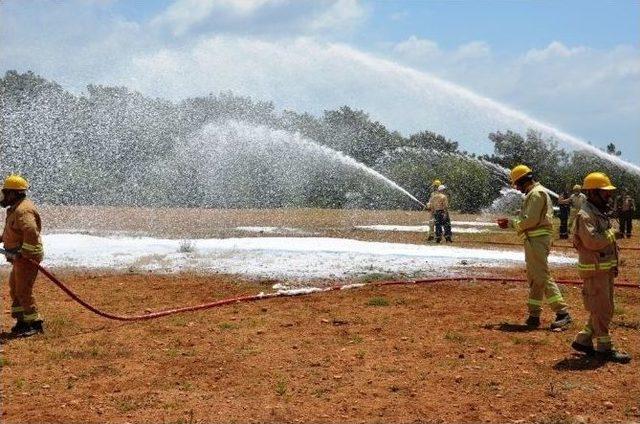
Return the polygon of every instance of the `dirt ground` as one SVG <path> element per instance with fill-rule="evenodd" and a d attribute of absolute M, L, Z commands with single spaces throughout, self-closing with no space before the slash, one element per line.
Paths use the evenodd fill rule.
<path fill-rule="evenodd" d="M 580 287 L 562 286 L 577 322 L 566 332 L 552 332 L 545 329 L 523 332 L 504 323 L 518 324 L 525 318 L 525 284 L 460 282 L 362 288 L 238 304 L 135 323 L 113 322 L 91 314 L 39 276 L 35 293 L 46 321 L 46 333 L 28 339 L 8 340 L 2 346 L 2 423 L 187 423 L 316 422 L 325 423 L 510 422 L 567 423 L 590 422 L 640 422 L 640 289 L 617 288 L 613 332 L 614 342 L 635 357 L 630 365 L 603 363 L 573 355 L 568 345 L 587 317 L 581 307 Z M 89 302 L 111 313 L 134 314 L 272 290 L 273 281 L 246 281 L 239 277 L 60 269 L 53 271 Z M 296 212 L 280 220 L 268 212 L 260 211 L 224 219 L 225 212 L 193 214 L 208 228 L 190 236 L 211 236 L 240 225 L 291 225 L 292 220 L 316 230 L 322 227 L 338 236 L 367 239 L 388 238 L 404 242 L 424 242 L 424 234 L 407 233 L 377 234 L 352 229 L 353 225 L 388 223 L 414 225 L 424 218 L 417 214 L 375 212 L 358 216 L 349 212 Z M 638 251 L 624 251 L 620 280 L 639 282 L 640 262 Z M 510 233 L 459 235 L 455 244 L 480 246 L 483 241 L 517 241 Z M 7 289 L 3 289 L 3 331 L 11 327 Z M 169 233 L 171 216 L 154 222 L 152 232 Z M 105 227 L 121 231 L 140 230 L 143 219 L 132 215 L 128 228 Z M 496 270 L 496 276 L 523 277 L 524 268 Z M 578 278 L 572 268 L 553 269 L 557 278 Z M 51 228 L 66 227 L 49 215 Z M 623 241 L 624 246 L 638 246 L 638 238 Z M 0 277 L 6 282 L 7 267 L 0 268 Z M 545 310 L 545 326 L 552 318 L 551 311 Z M 179 237 L 179 228 L 170 236 Z"/>

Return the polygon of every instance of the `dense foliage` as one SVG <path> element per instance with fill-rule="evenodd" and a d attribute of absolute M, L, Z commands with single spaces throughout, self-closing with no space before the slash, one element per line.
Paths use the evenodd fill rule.
<path fill-rule="evenodd" d="M 92 204 L 154 206 L 231 207 L 420 208 L 411 199 L 360 172 L 350 172 L 320 156 L 302 161 L 305 149 L 294 146 L 269 157 L 269 146 L 251 146 L 255 139 L 238 136 L 225 141 L 224 152 L 208 156 L 204 152 L 215 139 L 202 138 L 203 127 L 232 120 L 278 131 L 277 135 L 294 134 L 348 155 L 397 182 L 423 202 L 428 197 L 430 181 L 438 177 L 448 186 L 454 208 L 463 211 L 477 211 L 491 204 L 507 181 L 504 169 L 519 163 L 529 163 L 544 184 L 557 192 L 580 181 L 586 173 L 596 169 L 609 173 L 616 184 L 630 189 L 636 201 L 640 200 L 639 178 L 602 159 L 581 152 L 569 153 L 559 148 L 557 143 L 531 130 L 524 136 L 513 132 L 489 134 L 489 139 L 494 145 L 494 155 L 479 158 L 460 151 L 456 142 L 426 130 L 405 137 L 372 120 L 366 113 L 346 106 L 325 112 L 321 117 L 293 111 L 277 111 L 273 104 L 227 93 L 187 99 L 177 103 L 147 97 L 123 87 L 88 86 L 86 92 L 79 96 L 68 92 L 59 85 L 29 72 L 22 74 L 10 70 L 0 81 L 1 108 L 0 173 L 20 172 L 31 181 L 33 194 L 39 201 L 57 204 Z M 619 154 L 613 145 L 609 145 L 610 154 Z"/>

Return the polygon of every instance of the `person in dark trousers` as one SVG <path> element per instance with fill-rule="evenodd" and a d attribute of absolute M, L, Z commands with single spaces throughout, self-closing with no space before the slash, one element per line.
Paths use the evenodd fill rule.
<path fill-rule="evenodd" d="M 444 237 L 447 242 L 452 242 L 451 224 L 449 214 L 449 203 L 448 198 L 444 192 L 446 188 L 445 185 L 440 185 L 438 188 L 436 193 L 431 200 L 431 207 L 434 212 L 436 240 L 437 244 L 441 242 L 444 226 Z"/>
<path fill-rule="evenodd" d="M 620 234 L 630 239 L 632 232 L 632 223 L 633 215 L 636 209 L 635 202 L 626 189 L 623 194 L 616 199 L 614 208 L 617 214 L 619 225 L 619 230 Z"/>
<path fill-rule="evenodd" d="M 559 239 L 568 239 L 569 236 L 568 223 L 571 207 L 571 201 L 570 196 L 567 189 L 560 196 L 558 200 L 559 212 L 560 225 L 559 232 Z"/>

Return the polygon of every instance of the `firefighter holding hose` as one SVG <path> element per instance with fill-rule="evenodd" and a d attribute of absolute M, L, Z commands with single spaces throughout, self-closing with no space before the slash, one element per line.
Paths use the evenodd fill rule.
<path fill-rule="evenodd" d="M 434 213 L 432 209 L 432 201 L 434 196 L 437 192 L 438 187 L 443 184 L 439 179 L 435 179 L 432 183 L 430 189 L 431 190 L 429 198 L 424 208 L 428 211 L 428 216 L 429 234 L 427 240 L 429 242 L 434 240 L 435 230 L 435 217 Z"/>
<path fill-rule="evenodd" d="M 545 188 L 534 179 L 532 170 L 527 165 L 518 165 L 511 170 L 510 177 L 512 185 L 525 195 L 523 203 L 518 217 L 510 220 L 509 224 L 524 241 L 525 260 L 529 287 L 529 297 L 527 303 L 529 314 L 525 324 L 531 328 L 539 327 L 543 301 L 544 296 L 556 315 L 555 321 L 550 325 L 552 329 L 564 328 L 572 321 L 568 308 L 558 287 L 551 277 L 548 264 L 548 257 L 552 243 L 553 227 L 552 223 L 553 215 L 553 209 L 550 197 Z"/>
<path fill-rule="evenodd" d="M 33 202 L 25 196 L 29 186 L 27 180 L 18 175 L 10 175 L 4 180 L 0 205 L 7 208 L 6 221 L 0 240 L 4 245 L 4 249 L 8 252 L 7 259 L 12 264 L 12 268 L 9 279 L 12 317 L 16 319 L 16 323 L 11 330 L 11 335 L 15 337 L 27 337 L 43 331 L 43 322 L 38 313 L 33 295 L 33 288 L 38 271 L 37 267 L 30 259 L 39 263 L 43 257 L 43 248 L 40 234 L 41 230 L 41 222 L 39 214 Z"/>
<path fill-rule="evenodd" d="M 578 270 L 583 282 L 583 299 L 585 308 L 590 314 L 587 324 L 578 334 L 572 345 L 573 349 L 603 360 L 627 364 L 632 359 L 628 354 L 614 350 L 609 332 L 609 327 L 614 309 L 613 287 L 615 278 L 618 274 L 618 250 L 616 242 L 616 235 L 607 216 L 609 201 L 615 189 L 608 176 L 600 172 L 593 172 L 585 177 L 582 188 L 586 195 L 586 200 L 577 214 L 573 230 L 573 242 L 579 256 Z M 596 344 L 594 349 L 594 339 Z"/>

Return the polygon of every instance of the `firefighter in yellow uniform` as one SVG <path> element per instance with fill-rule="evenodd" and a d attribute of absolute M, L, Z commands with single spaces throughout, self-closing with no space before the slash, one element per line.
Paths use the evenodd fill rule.
<path fill-rule="evenodd" d="M 551 308 L 556 314 L 555 320 L 551 325 L 552 329 L 565 327 L 572 321 L 568 308 L 558 287 L 551 277 L 548 265 L 548 257 L 552 243 L 553 227 L 552 223 L 553 211 L 551 200 L 545 188 L 538 182 L 534 180 L 532 171 L 527 165 L 518 165 L 511 170 L 511 184 L 525 195 L 519 217 L 510 220 L 510 225 L 524 241 L 525 257 L 529 287 L 529 298 L 527 302 L 529 315 L 526 321 L 527 326 L 533 328 L 539 327 L 543 300 L 545 296 Z"/>
<path fill-rule="evenodd" d="M 429 233 L 427 241 L 433 241 L 435 233 L 435 217 L 432 208 L 432 200 L 434 196 L 437 192 L 438 187 L 442 184 L 439 179 L 435 179 L 431 186 L 431 191 L 429 199 L 425 206 L 425 207 L 428 212 L 428 217 Z"/>
<path fill-rule="evenodd" d="M 586 310 L 590 313 L 588 322 L 571 345 L 576 350 L 601 359 L 621 363 L 628 363 L 632 358 L 627 354 L 613 349 L 609 331 L 609 327 L 614 309 L 613 288 L 614 280 L 618 273 L 618 252 L 615 233 L 607 216 L 609 200 L 615 188 L 606 174 L 595 172 L 586 176 L 582 188 L 586 194 L 586 199 L 577 215 L 573 231 L 573 242 L 579 256 L 578 271 L 584 282 L 583 289 L 583 299 Z M 597 344 L 594 349 L 594 339 Z"/>
<path fill-rule="evenodd" d="M 43 248 L 40 235 L 41 229 L 41 222 L 39 214 L 33 202 L 25 196 L 29 187 L 28 183 L 23 177 L 16 175 L 10 175 L 5 179 L 2 189 L 2 199 L 0 203 L 1 207 L 8 207 L 5 224 L 0 241 L 4 244 L 4 249 L 10 253 L 6 259 L 12 263 L 12 268 L 9 279 L 10 295 L 12 302 L 11 314 L 17 321 L 11 331 L 12 335 L 18 337 L 30 336 L 43 331 L 43 322 L 40 318 L 32 292 L 38 269 L 29 259 L 39 262 L 43 259 Z"/>

